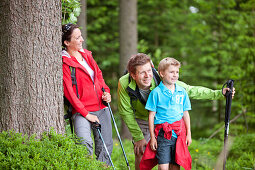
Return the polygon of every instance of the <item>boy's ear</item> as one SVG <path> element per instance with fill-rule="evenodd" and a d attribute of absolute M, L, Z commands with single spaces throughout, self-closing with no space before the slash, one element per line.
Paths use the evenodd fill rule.
<path fill-rule="evenodd" d="M 164 76 L 164 73 L 161 71 L 159 72 L 158 72 L 161 78 L 165 77 Z"/>

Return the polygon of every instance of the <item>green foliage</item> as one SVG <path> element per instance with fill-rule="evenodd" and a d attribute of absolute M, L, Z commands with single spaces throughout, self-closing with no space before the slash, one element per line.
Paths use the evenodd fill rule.
<path fill-rule="evenodd" d="M 54 132 L 56 131 L 52 130 L 49 132 L 43 134 L 41 139 L 38 139 L 33 136 L 29 137 L 20 133 L 15 133 L 14 131 L 4 132 L 0 133 L 0 169 L 92 169 L 105 169 L 103 164 L 88 156 L 87 152 L 84 146 L 75 144 L 79 141 L 62 136 Z"/>
<path fill-rule="evenodd" d="M 223 161 L 222 157 L 219 156 L 222 151 L 223 147 L 223 139 L 209 139 L 211 140 L 204 139 L 194 140 L 193 138 L 192 143 L 189 147 L 189 149 L 192 159 L 192 169 L 197 170 L 211 170 L 215 168 L 217 163 L 222 163 Z M 243 169 L 248 169 L 253 170 L 255 167 L 255 148 L 253 147 L 255 140 L 255 133 L 251 134 L 245 134 L 239 135 L 231 139 L 230 137 L 231 145 L 227 160 L 226 169 L 236 170 Z M 126 163 L 120 146 L 116 139 L 114 142 L 114 147 L 112 155 L 113 162 L 116 169 L 126 169 Z M 130 164 L 131 169 L 134 169 L 134 161 L 133 144 L 128 140 L 124 140 L 123 142 L 126 154 L 127 154 L 128 160 Z M 156 169 L 158 168 L 153 168 Z"/>
<path fill-rule="evenodd" d="M 235 84 L 236 94 L 233 101 L 231 119 L 241 112 L 249 112 L 254 113 L 255 109 L 254 105 L 255 101 L 255 82 L 254 78 L 255 70 L 255 66 L 254 62 L 255 56 L 255 41 L 254 30 L 255 26 L 254 15 L 255 17 L 254 8 L 251 8 L 255 1 L 254 0 L 246 1 L 237 1 L 233 0 L 225 1 L 206 1 L 202 0 L 198 1 L 170 1 L 164 0 L 160 1 L 150 0 L 145 2 L 138 0 L 138 9 L 139 13 L 138 18 L 139 46 L 139 50 L 145 53 L 150 54 L 156 68 L 160 60 L 165 57 L 173 57 L 179 60 L 182 64 L 180 78 L 183 81 L 191 85 L 198 85 L 208 87 L 214 89 L 221 89 L 222 85 L 229 79 L 235 79 Z M 212 101 L 199 101 L 193 100 L 191 115 L 192 126 L 197 128 L 202 127 L 203 131 L 208 128 L 212 127 L 216 124 L 223 121 L 224 113 L 225 101 L 220 101 L 214 102 L 214 109 L 212 109 Z M 247 119 L 249 125 L 255 120 Z M 253 127 L 248 129 L 254 131 Z"/>
<path fill-rule="evenodd" d="M 62 24 L 72 23 L 76 23 L 77 22 L 77 18 L 80 14 L 80 0 L 63 0 L 61 1 L 62 3 Z"/>

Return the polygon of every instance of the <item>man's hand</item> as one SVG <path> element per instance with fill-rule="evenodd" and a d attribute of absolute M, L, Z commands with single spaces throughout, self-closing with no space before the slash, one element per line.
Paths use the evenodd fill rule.
<path fill-rule="evenodd" d="M 141 155 L 139 154 L 143 155 L 144 151 L 145 146 L 146 148 L 147 143 L 145 139 L 143 139 L 134 143 L 134 151 L 135 155 Z"/>
<path fill-rule="evenodd" d="M 223 91 L 222 92 L 225 97 L 226 92 L 230 90 L 229 88 L 223 88 Z M 235 92 L 235 88 L 233 86 L 232 97 L 233 98 L 234 98 Z"/>

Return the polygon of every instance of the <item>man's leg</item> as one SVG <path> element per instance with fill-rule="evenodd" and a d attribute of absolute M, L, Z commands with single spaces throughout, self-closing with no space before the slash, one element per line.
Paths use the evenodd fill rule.
<path fill-rule="evenodd" d="M 148 143 L 150 139 L 150 135 L 149 130 L 148 121 L 143 120 L 139 119 L 136 119 L 137 122 L 139 126 L 143 133 L 145 139 L 147 143 Z M 135 169 L 138 170 L 140 169 L 139 166 L 140 163 L 142 158 L 143 154 L 139 153 L 141 154 L 135 154 Z M 135 152 L 135 147 L 134 149 L 134 154 Z M 142 151 L 145 151 L 145 147 L 144 150 Z"/>
<path fill-rule="evenodd" d="M 91 127 L 90 122 L 79 113 L 75 113 L 72 117 L 72 118 L 74 125 L 74 131 L 77 136 L 77 137 L 81 139 L 81 144 L 87 145 L 86 146 L 88 151 L 90 155 L 93 155 L 93 141 L 91 137 Z"/>
<path fill-rule="evenodd" d="M 135 155 L 135 168 L 136 170 L 140 170 L 139 165 L 141 161 L 143 154 L 138 154 L 140 155 Z"/>

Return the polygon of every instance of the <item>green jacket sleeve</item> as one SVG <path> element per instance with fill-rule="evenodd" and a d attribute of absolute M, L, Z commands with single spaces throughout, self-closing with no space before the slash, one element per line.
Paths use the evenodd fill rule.
<path fill-rule="evenodd" d="M 135 119 L 135 116 L 132 109 L 130 102 L 130 98 L 127 92 L 125 87 L 123 87 L 122 83 L 121 85 L 121 81 L 119 81 L 118 86 L 118 107 L 119 113 L 126 124 L 135 142 L 140 140 L 144 139 L 143 133 L 142 132 L 140 128 Z"/>
<path fill-rule="evenodd" d="M 186 84 L 186 83 L 179 81 L 177 81 L 177 84 L 183 87 L 187 91 L 189 98 L 196 99 L 207 99 L 211 100 L 222 99 L 225 97 L 222 94 L 221 90 L 213 90 L 205 87 L 199 86 L 191 86 Z"/>

